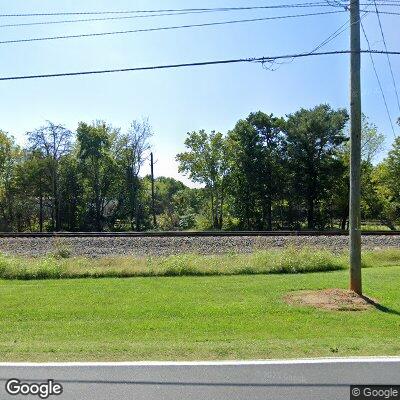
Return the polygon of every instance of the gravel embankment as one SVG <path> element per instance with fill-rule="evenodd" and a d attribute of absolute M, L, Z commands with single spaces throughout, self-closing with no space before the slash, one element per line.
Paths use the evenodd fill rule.
<path fill-rule="evenodd" d="M 257 250 L 286 247 L 313 247 L 329 249 L 337 252 L 348 248 L 348 236 L 309 236 L 253 237 L 249 236 L 241 237 L 231 237 L 168 237 L 164 238 L 156 237 L 139 238 L 129 237 L 109 237 L 51 238 L 0 238 L 0 253 L 27 256 L 39 256 L 56 253 L 66 249 L 73 256 L 86 256 L 91 257 L 132 255 L 137 256 L 160 256 L 183 253 L 218 254 L 231 252 L 242 253 L 247 253 Z M 363 249 L 400 248 L 400 236 L 364 236 L 363 241 Z"/>

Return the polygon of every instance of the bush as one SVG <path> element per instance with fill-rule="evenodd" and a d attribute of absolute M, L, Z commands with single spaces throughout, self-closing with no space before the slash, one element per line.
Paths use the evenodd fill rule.
<path fill-rule="evenodd" d="M 54 254 L 53 254 L 56 259 L 63 259 L 70 258 L 72 254 L 70 247 L 62 243 L 58 242 L 56 242 L 55 245 L 56 250 L 55 250 Z"/>

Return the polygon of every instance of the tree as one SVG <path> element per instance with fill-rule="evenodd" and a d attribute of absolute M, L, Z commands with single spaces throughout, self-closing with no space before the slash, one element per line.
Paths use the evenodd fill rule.
<path fill-rule="evenodd" d="M 204 184 L 207 192 L 210 204 L 212 227 L 216 229 L 222 229 L 223 223 L 223 213 L 228 181 L 229 170 L 227 142 L 223 135 L 214 131 L 208 134 L 204 130 L 189 133 L 185 141 L 185 145 L 188 151 L 178 154 L 176 158 L 179 163 L 179 171 L 189 175 L 190 179 L 197 183 Z"/>
<path fill-rule="evenodd" d="M 377 156 L 384 148 L 385 136 L 377 131 L 379 130 L 376 125 L 372 123 L 370 123 L 368 117 L 362 114 L 362 125 L 361 148 L 361 154 L 362 160 L 371 165 Z"/>
<path fill-rule="evenodd" d="M 59 167 L 60 161 L 64 155 L 69 153 L 71 146 L 71 142 L 72 132 L 65 128 L 64 126 L 48 121 L 46 125 L 27 133 L 31 151 L 39 151 L 46 159 L 48 178 L 50 179 L 52 190 L 53 205 L 52 210 L 52 228 L 58 231 L 60 228 L 60 223 L 59 206 L 60 202 L 59 189 Z"/>
<path fill-rule="evenodd" d="M 248 230 L 256 228 L 261 229 L 262 217 L 260 210 L 260 200 L 262 197 L 263 187 L 263 179 L 261 170 L 263 169 L 263 143 L 258 133 L 247 120 L 240 120 L 229 134 L 229 158 L 231 169 L 231 179 L 230 192 L 234 200 L 234 212 L 239 218 L 241 227 Z"/>
<path fill-rule="evenodd" d="M 391 150 L 389 151 L 388 156 L 382 163 L 381 177 L 381 191 L 385 192 L 387 196 L 387 204 L 386 204 L 388 220 L 397 221 L 400 219 L 400 184 L 399 186 L 400 178 L 400 137 L 397 137 L 394 142 Z"/>
<path fill-rule="evenodd" d="M 20 148 L 16 145 L 13 137 L 2 131 L 0 131 L 0 213 L 2 222 L 3 230 L 12 230 L 21 226 L 17 221 L 18 217 L 16 211 L 17 207 L 16 190 L 16 165 L 20 162 L 22 154 Z"/>
<path fill-rule="evenodd" d="M 396 190 L 394 190 L 392 182 L 394 169 L 390 168 L 386 159 L 377 165 L 373 172 L 373 178 L 376 185 L 377 203 L 380 208 L 378 216 L 381 222 L 387 226 L 392 230 L 396 230 L 396 222 L 398 222 L 400 214 L 400 203 L 399 199 L 396 195 Z"/>
<path fill-rule="evenodd" d="M 231 186 L 237 210 L 243 226 L 249 229 L 272 229 L 272 206 L 282 188 L 282 165 L 281 160 L 282 138 L 281 130 L 282 120 L 260 112 L 251 113 L 246 120 L 240 120 L 229 134 L 231 168 L 233 184 Z"/>
<path fill-rule="evenodd" d="M 81 178 L 82 176 L 82 171 L 80 171 L 79 161 L 77 157 L 77 152 L 75 148 L 70 154 L 64 157 L 60 165 L 60 192 L 62 200 L 60 207 L 61 221 L 62 228 L 71 231 L 77 231 L 81 226 L 84 230 L 85 228 L 82 223 L 82 218 L 86 205 L 84 202 L 84 186 Z"/>
<path fill-rule="evenodd" d="M 51 180 L 48 179 L 48 161 L 41 151 L 37 150 L 25 150 L 23 162 L 18 167 L 18 176 L 19 186 L 25 190 L 26 196 L 26 200 L 31 199 L 35 205 L 34 208 L 34 214 L 31 218 L 38 221 L 38 225 L 34 229 L 38 228 L 41 233 L 45 228 L 47 211 L 52 208 L 52 187 Z M 53 223 L 49 228 L 54 229 Z"/>
<path fill-rule="evenodd" d="M 93 226 L 97 231 L 102 231 L 106 216 L 105 211 L 113 199 L 113 185 L 115 185 L 116 166 L 116 162 L 111 152 L 112 144 L 118 132 L 101 120 L 90 125 L 80 121 L 77 131 L 78 156 L 85 194 L 83 199 L 88 203 L 86 215 L 89 225 Z"/>
<path fill-rule="evenodd" d="M 194 188 L 190 188 L 186 187 L 183 189 L 178 191 L 174 194 L 172 198 L 172 202 L 174 206 L 174 210 L 178 220 L 177 228 L 186 230 L 195 228 L 197 224 L 198 217 L 202 215 L 205 208 L 204 205 L 205 202 L 204 189 Z"/>
<path fill-rule="evenodd" d="M 346 140 L 343 130 L 348 119 L 347 111 L 343 109 L 334 110 L 328 105 L 322 105 L 309 109 L 302 109 L 295 113 L 288 116 L 285 126 L 286 140 L 286 157 L 292 180 L 291 185 L 293 192 L 299 199 L 305 201 L 307 212 L 307 225 L 309 229 L 315 229 L 318 217 L 323 217 L 317 213 L 321 201 L 327 198 L 336 180 L 342 175 L 343 167 L 339 155 L 339 151 Z"/>
<path fill-rule="evenodd" d="M 149 141 L 153 133 L 150 124 L 146 118 L 141 121 L 133 121 L 127 133 L 120 136 L 118 140 L 118 145 L 117 155 L 120 168 L 124 171 L 125 179 L 125 188 L 128 194 L 128 212 L 130 220 L 131 229 L 141 230 L 141 214 L 140 193 L 141 189 L 139 175 L 142 167 L 148 156 L 149 151 L 151 147 Z"/>
<path fill-rule="evenodd" d="M 161 176 L 155 179 L 155 209 L 157 217 L 157 227 L 163 230 L 190 229 L 195 227 L 196 223 L 196 216 L 201 213 L 201 205 L 203 205 L 203 197 L 199 193 L 204 189 L 192 189 L 187 187 L 180 181 L 170 177 Z M 142 183 L 150 190 L 151 184 L 151 178 L 149 175 L 144 178 Z"/>
<path fill-rule="evenodd" d="M 363 218 L 371 218 L 379 214 L 378 209 L 380 206 L 376 196 L 376 182 L 374 178 L 374 170 L 373 163 L 379 153 L 382 151 L 385 139 L 383 134 L 379 133 L 376 125 L 370 123 L 368 117 L 362 114 L 361 149 L 361 206 Z M 341 225 L 341 229 L 346 229 L 349 212 L 349 184 L 350 162 L 350 143 L 346 142 L 341 156 L 345 169 L 336 191 L 335 198 L 335 203 L 340 213 Z"/>

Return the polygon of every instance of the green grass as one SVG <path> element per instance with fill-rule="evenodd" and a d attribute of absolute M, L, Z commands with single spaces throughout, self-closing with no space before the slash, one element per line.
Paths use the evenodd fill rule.
<path fill-rule="evenodd" d="M 336 253 L 326 250 L 318 250 L 314 248 L 286 248 L 243 254 L 205 255 L 191 254 L 185 254 L 166 257 L 141 257 L 77 258 L 68 258 L 68 254 L 64 252 L 44 258 L 25 258 L 0 255 L 0 279 L 17 279 L 21 280 L 122 277 L 200 276 L 231 275 L 288 274 L 343 270 L 348 268 L 348 253 Z M 400 265 L 400 249 L 386 249 L 377 251 L 367 251 L 363 253 L 363 267 L 393 266 Z"/>
<path fill-rule="evenodd" d="M 99 280 L 92 279 L 19 281 L 0 280 L 0 360 L 24 361 L 135 360 L 253 359 L 363 355 L 400 355 L 400 267 L 370 268 L 364 270 L 365 293 L 380 302 L 382 308 L 359 312 L 327 311 L 286 305 L 282 300 L 284 293 L 304 289 L 343 288 L 347 287 L 348 271 L 340 271 L 290 275 L 261 275 L 187 277 L 160 277 L 125 279 L 107 278 Z"/>

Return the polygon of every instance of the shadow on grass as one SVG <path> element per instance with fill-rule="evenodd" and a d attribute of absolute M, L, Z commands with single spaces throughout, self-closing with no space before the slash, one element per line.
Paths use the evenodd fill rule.
<path fill-rule="evenodd" d="M 374 307 L 379 311 L 389 314 L 400 316 L 400 312 L 396 310 L 392 309 L 378 303 L 370 298 L 369 298 L 365 296 L 361 296 L 366 302 Z"/>

